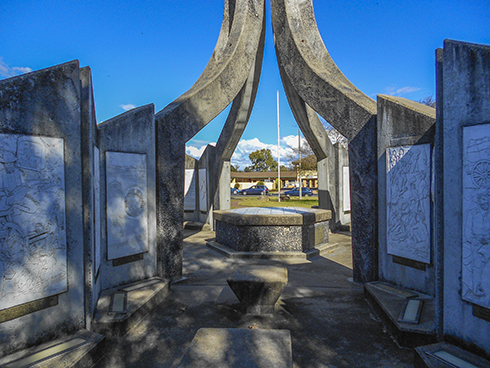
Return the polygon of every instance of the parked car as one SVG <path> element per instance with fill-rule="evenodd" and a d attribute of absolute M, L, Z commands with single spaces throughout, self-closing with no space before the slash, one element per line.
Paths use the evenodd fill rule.
<path fill-rule="evenodd" d="M 248 194 L 254 195 L 252 194 L 259 195 L 268 195 L 268 188 L 264 185 L 255 185 L 249 188 L 245 189 L 244 189 L 240 191 L 240 194 L 245 195 L 250 195 Z"/>
<path fill-rule="evenodd" d="M 235 188 L 231 188 L 231 193 L 232 195 L 240 193 L 239 192 L 239 190 Z"/>
<path fill-rule="evenodd" d="M 297 187 L 283 193 L 283 194 L 291 196 L 299 196 L 299 187 Z M 313 194 L 313 193 L 310 189 L 306 187 L 302 187 L 301 190 L 301 194 L 305 196 L 312 196 Z"/>

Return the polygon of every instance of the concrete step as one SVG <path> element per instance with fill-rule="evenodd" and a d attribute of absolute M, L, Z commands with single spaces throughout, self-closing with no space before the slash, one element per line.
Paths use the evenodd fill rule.
<path fill-rule="evenodd" d="M 405 289 L 389 283 L 378 281 L 364 284 L 364 293 L 366 298 L 384 324 L 387 329 L 394 337 L 400 346 L 413 348 L 417 346 L 431 344 L 437 342 L 436 334 L 435 313 L 435 303 L 434 298 L 428 295 Z M 421 306 L 418 323 L 410 322 L 405 318 L 405 308 L 411 299 L 410 305 L 420 302 Z"/>
<path fill-rule="evenodd" d="M 121 336 L 125 334 L 138 322 L 156 306 L 163 301 L 170 290 L 170 281 L 156 277 L 102 291 L 101 296 L 99 297 L 92 327 L 93 330 L 108 336 Z"/>
<path fill-rule="evenodd" d="M 452 368 L 456 367 L 473 368 L 490 368 L 490 361 L 477 356 L 460 348 L 445 342 L 430 345 L 417 347 L 414 352 L 414 366 L 417 368 Z"/>
<path fill-rule="evenodd" d="M 300 260 L 302 259 L 307 260 L 312 258 L 312 257 L 325 255 L 339 248 L 339 243 L 325 243 L 317 245 L 313 248 L 303 252 L 286 251 L 268 252 L 251 252 L 237 251 L 221 244 L 217 242 L 213 239 L 206 242 L 207 247 L 231 259 L 270 259 L 275 260 L 296 259 Z"/>
<path fill-rule="evenodd" d="M 85 330 L 81 330 L 74 334 L 66 336 L 31 348 L 20 351 L 0 359 L 0 366 L 3 368 L 15 368 L 34 367 L 38 368 L 65 367 L 88 368 L 93 366 L 102 356 L 105 343 L 105 336 Z"/>

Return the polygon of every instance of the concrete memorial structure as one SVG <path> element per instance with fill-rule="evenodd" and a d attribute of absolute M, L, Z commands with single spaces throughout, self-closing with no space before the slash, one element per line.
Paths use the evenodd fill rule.
<path fill-rule="evenodd" d="M 155 154 L 156 150 L 154 132 L 154 105 L 146 105 L 124 113 L 98 125 L 98 139 L 101 161 L 101 202 L 105 204 L 106 214 L 102 219 L 101 227 L 106 230 L 102 232 L 101 261 L 101 290 L 108 289 L 124 284 L 157 276 L 155 189 L 156 185 Z M 133 139 L 127 140 L 128 128 L 132 131 Z"/>
<path fill-rule="evenodd" d="M 433 228 L 433 155 L 435 124 L 435 109 L 400 97 L 378 95 L 378 161 L 379 245 L 379 276 L 381 280 L 392 282 L 401 286 L 434 296 L 436 292 L 436 269 L 434 261 Z"/>
<path fill-rule="evenodd" d="M 83 127 L 86 123 L 86 96 L 81 89 L 89 80 L 89 70 L 81 70 L 77 60 L 61 65 L 0 81 L 0 88 L 3 97 L 0 103 L 0 164 L 0 294 L 0 356 L 67 335 L 75 336 L 86 327 L 86 320 L 90 311 L 84 308 L 86 298 L 84 281 L 89 270 L 85 249 L 94 245 L 84 241 L 83 160 L 85 152 L 92 151 L 92 146 L 86 145 L 82 135 Z M 89 350 L 93 349 L 101 340 L 100 336 L 86 331 L 89 340 L 96 341 Z"/>
<path fill-rule="evenodd" d="M 262 62 L 263 42 L 265 35 L 265 1 L 260 0 L 247 1 L 225 2 L 223 21 L 216 47 L 213 55 L 198 81 L 188 91 L 155 115 L 157 146 L 157 214 L 159 273 L 166 277 L 180 277 L 182 270 L 182 240 L 184 204 L 182 192 L 184 187 L 185 143 L 222 111 L 233 101 L 230 118 L 230 124 L 224 124 L 233 131 L 233 127 L 247 122 L 249 113 L 244 116 L 238 113 L 249 110 L 256 93 L 250 93 L 250 86 L 256 86 Z M 222 151 L 231 157 L 232 152 Z M 216 178 L 222 175 L 211 175 Z"/>
<path fill-rule="evenodd" d="M 299 123 L 306 122 L 303 131 L 313 149 L 321 152 L 322 140 L 329 139 L 319 126 L 315 111 L 320 115 L 349 140 L 349 162 L 351 186 L 351 196 L 354 273 L 354 280 L 361 282 L 371 281 L 377 279 L 377 202 L 376 118 L 376 103 L 353 85 L 336 66 L 324 45 L 317 26 L 311 1 L 285 0 L 271 0 L 271 7 L 273 27 L 277 58 L 284 87 L 295 115 L 303 115 L 302 119 L 295 118 Z M 327 175 L 328 165 L 325 159 L 326 153 L 323 148 L 323 156 L 317 153 L 319 180 L 322 175 Z M 319 186 L 319 192 L 329 188 Z M 310 142 L 309 136 L 314 137 Z"/>
<path fill-rule="evenodd" d="M 489 191 L 490 185 L 489 176 L 490 148 L 489 143 L 490 131 L 490 47 L 446 40 L 443 50 L 438 50 L 437 89 L 438 116 L 437 137 L 439 144 L 438 161 L 442 166 L 442 176 L 436 176 L 437 188 L 443 188 L 437 201 L 437 213 L 439 257 L 444 266 L 441 273 L 443 299 L 441 297 L 442 328 L 445 339 L 479 353 L 485 352 L 490 357 L 490 294 Z"/>

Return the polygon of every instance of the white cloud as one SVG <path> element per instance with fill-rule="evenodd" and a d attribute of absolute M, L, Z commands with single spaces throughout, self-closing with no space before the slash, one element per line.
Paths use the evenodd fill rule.
<path fill-rule="evenodd" d="M 120 106 L 123 110 L 127 111 L 135 108 L 136 106 L 133 104 L 121 104 Z"/>
<path fill-rule="evenodd" d="M 231 159 L 231 163 L 235 166 L 239 166 L 240 170 L 242 170 L 247 166 L 251 165 L 251 162 L 249 158 L 250 153 L 262 149 L 270 149 L 274 159 L 277 160 L 277 144 L 270 144 L 262 142 L 257 138 L 250 139 L 244 139 L 240 140 Z M 297 148 L 298 142 L 298 135 L 290 135 L 281 138 L 280 147 L 281 161 L 281 165 L 288 163 L 289 159 L 288 157 L 294 154 L 292 148 L 290 147 Z M 216 145 L 216 143 L 197 140 L 191 140 L 186 145 L 186 153 L 194 158 L 199 159 L 203 153 L 207 146 L 207 144 Z M 306 138 L 302 137 L 302 145 L 307 144 Z"/>
<path fill-rule="evenodd" d="M 392 95 L 396 95 L 398 96 L 411 93 L 420 91 L 422 89 L 418 87 L 415 87 L 407 86 L 399 88 L 395 87 L 391 86 L 393 87 L 387 87 L 385 90 L 387 94 Z"/>
<path fill-rule="evenodd" d="M 209 142 L 209 143 L 202 141 L 196 141 L 190 140 L 186 145 L 186 154 L 198 159 L 201 157 L 208 144 L 215 146 L 217 144 L 214 142 Z"/>
<path fill-rule="evenodd" d="M 11 67 L 3 61 L 3 57 L 0 57 L 0 78 L 7 78 L 11 77 L 30 72 L 32 71 L 32 69 L 28 67 Z"/>

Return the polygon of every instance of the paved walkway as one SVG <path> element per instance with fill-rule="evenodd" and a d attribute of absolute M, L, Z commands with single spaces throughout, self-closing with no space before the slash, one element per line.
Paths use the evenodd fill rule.
<path fill-rule="evenodd" d="M 187 279 L 172 285 L 171 295 L 123 337 L 110 343 L 109 353 L 95 367 L 177 367 L 198 329 L 202 327 L 225 328 L 237 328 L 286 329 L 291 330 L 294 367 L 316 368 L 331 367 L 413 367 L 413 350 L 398 347 L 364 299 L 362 287 L 350 281 L 352 274 L 350 236 L 338 234 L 331 235 L 331 242 L 339 245 L 324 257 L 315 257 L 307 261 L 231 260 L 205 247 L 205 240 L 214 238 L 214 233 L 209 231 L 198 232 L 186 230 L 184 248 L 184 275 Z M 243 264 L 284 264 L 288 266 L 289 282 L 282 295 L 278 312 L 272 317 L 258 317 L 246 316 L 240 313 L 238 303 L 225 281 L 235 266 Z"/>

